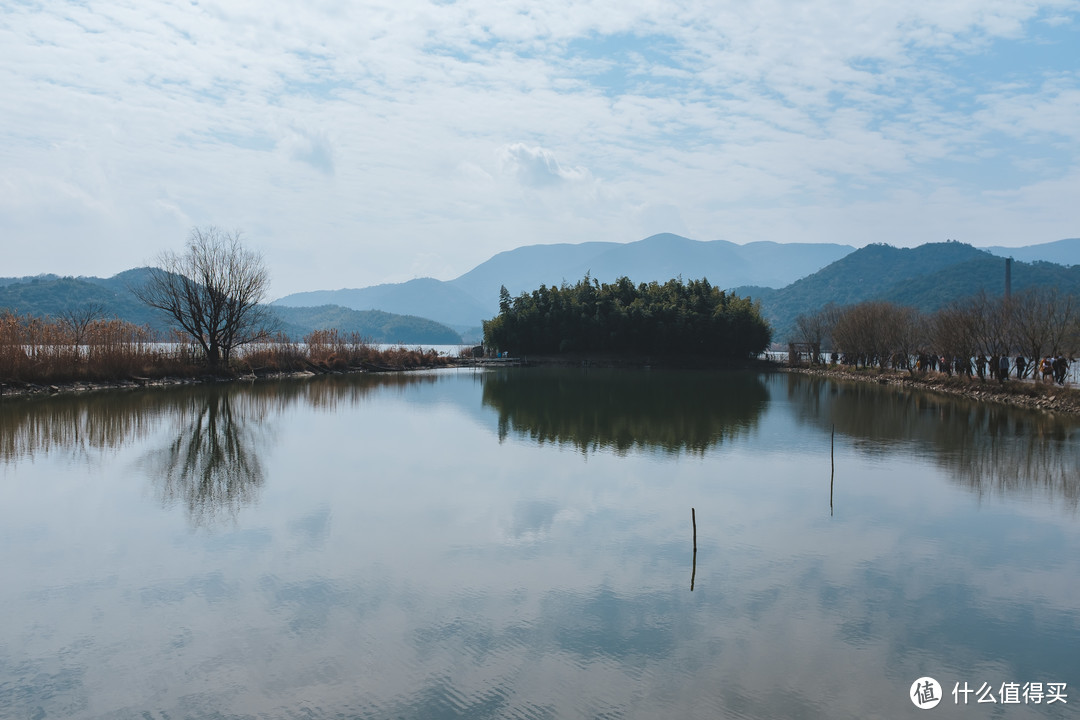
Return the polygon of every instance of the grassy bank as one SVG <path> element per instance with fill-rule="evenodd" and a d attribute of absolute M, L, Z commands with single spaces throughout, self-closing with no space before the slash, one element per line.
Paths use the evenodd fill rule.
<path fill-rule="evenodd" d="M 788 367 L 786 371 L 853 381 L 870 382 L 916 388 L 984 401 L 1000 402 L 1020 407 L 1059 412 L 1080 413 L 1080 390 L 1069 386 L 1063 386 L 1050 382 L 1011 379 L 1001 382 L 991 379 L 981 380 L 976 376 L 968 377 L 935 372 L 917 373 L 913 375 L 905 371 L 869 369 L 857 369 L 836 365 L 804 367 Z"/>
<path fill-rule="evenodd" d="M 326 372 L 358 370 L 402 370 L 450 365 L 455 359 L 442 356 L 433 350 L 423 351 L 401 347 L 381 350 L 354 333 L 346 334 L 333 330 L 312 332 L 301 342 L 292 342 L 283 337 L 244 347 L 226 367 L 210 370 L 203 361 L 198 347 L 181 336 L 162 336 L 146 328 L 118 320 L 96 320 L 80 323 L 7 313 L 0 315 L 0 389 L 9 392 L 35 386 L 56 386 L 83 383 L 103 384 L 176 378 L 232 377 L 302 372 Z"/>

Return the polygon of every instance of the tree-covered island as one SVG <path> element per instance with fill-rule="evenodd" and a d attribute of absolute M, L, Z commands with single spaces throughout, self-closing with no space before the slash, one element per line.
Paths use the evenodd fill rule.
<path fill-rule="evenodd" d="M 752 298 L 736 296 L 711 285 L 706 279 L 686 281 L 673 279 L 661 284 L 654 282 L 635 285 L 625 276 L 608 285 L 587 276 L 574 285 L 544 286 L 514 298 L 502 287 L 499 315 L 483 323 L 485 346 L 514 354 L 621 353 L 632 355 L 689 355 L 729 360 L 743 359 L 757 355 L 769 346 L 772 330 Z"/>

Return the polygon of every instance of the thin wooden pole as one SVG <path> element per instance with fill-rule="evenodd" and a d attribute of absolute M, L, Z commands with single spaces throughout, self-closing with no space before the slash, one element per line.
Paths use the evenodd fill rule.
<path fill-rule="evenodd" d="M 693 536 L 693 547 L 695 551 L 697 550 L 696 537 L 696 512 L 694 508 L 692 508 L 692 514 Z"/>
<path fill-rule="evenodd" d="M 693 543 L 692 573 L 690 590 L 693 591 L 696 577 L 696 557 L 697 553 L 696 534 L 696 513 L 694 508 L 692 508 Z"/>
<path fill-rule="evenodd" d="M 830 453 L 831 464 L 830 485 L 830 516 L 833 516 L 833 497 L 835 468 L 834 451 L 835 439 L 835 426 L 833 423 L 832 430 Z"/>

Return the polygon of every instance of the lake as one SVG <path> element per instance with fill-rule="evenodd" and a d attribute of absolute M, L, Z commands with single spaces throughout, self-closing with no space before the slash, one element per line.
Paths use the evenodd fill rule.
<path fill-rule="evenodd" d="M 0 718 L 51 718 L 896 718 L 920 716 L 927 676 L 937 681 L 935 717 L 1075 717 L 1080 697 L 1080 427 L 1076 419 L 881 387 L 784 374 L 508 368 L 344 376 L 0 401 Z"/>

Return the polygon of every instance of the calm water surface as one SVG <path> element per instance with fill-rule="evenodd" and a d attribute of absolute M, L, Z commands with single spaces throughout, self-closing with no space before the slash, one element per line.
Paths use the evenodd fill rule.
<path fill-rule="evenodd" d="M 946 696 L 931 717 L 1076 717 L 1080 699 L 1080 427 L 1073 420 L 874 387 L 845 385 L 790 375 L 520 370 L 347 377 L 0 402 L 0 718 L 923 718 L 908 696 L 913 680 L 932 675 Z M 1065 683 L 1066 702 L 1001 703 L 1002 684 Z M 992 688 L 993 704 L 953 698 L 955 684 Z M 697 511 L 697 553 L 693 547 L 691 507 Z"/>

